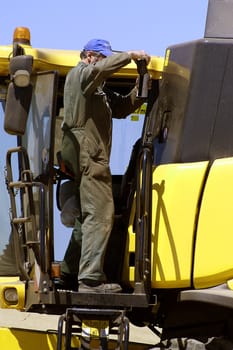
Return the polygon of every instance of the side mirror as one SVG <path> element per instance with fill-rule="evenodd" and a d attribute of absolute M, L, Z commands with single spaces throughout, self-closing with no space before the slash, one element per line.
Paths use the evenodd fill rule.
<path fill-rule="evenodd" d="M 33 57 L 28 55 L 22 55 L 11 58 L 9 67 L 12 81 L 10 83 L 8 87 L 5 109 L 4 126 L 4 130 L 8 133 L 14 135 L 23 135 L 25 132 L 27 121 L 29 111 L 31 102 L 33 88 L 30 79 L 32 71 Z"/>

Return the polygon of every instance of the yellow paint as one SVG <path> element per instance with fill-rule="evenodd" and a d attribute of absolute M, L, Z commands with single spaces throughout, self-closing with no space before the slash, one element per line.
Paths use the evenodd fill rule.
<path fill-rule="evenodd" d="M 71 68 L 77 65 L 77 64 L 80 59 L 80 51 L 76 50 L 65 50 L 41 48 L 33 48 L 29 45 L 20 45 L 25 49 L 25 54 L 32 55 L 34 59 L 33 66 L 33 71 L 55 70 L 59 71 L 59 75 L 66 75 Z M 13 50 L 12 45 L 7 46 L 0 46 L 0 75 L 9 75 L 9 59 L 12 55 Z M 153 79 L 161 79 L 161 74 L 163 70 L 163 66 L 164 58 L 157 56 L 152 56 L 151 60 L 148 66 L 148 70 Z M 119 70 L 114 76 L 119 77 L 128 78 L 126 77 L 133 78 L 138 76 L 137 68 L 136 64 L 132 61 L 131 63 L 124 67 Z"/>
<path fill-rule="evenodd" d="M 0 328 L 0 349 L 15 350 L 57 350 L 57 335 L 55 331 L 45 332 L 38 332 L 30 330 L 14 329 L 4 328 Z M 145 349 L 145 345 L 131 342 L 129 345 L 129 350 L 140 350 Z M 79 338 L 73 336 L 71 344 L 73 349 L 77 349 L 81 346 Z M 116 349 L 116 341 L 110 340 L 109 339 L 108 346 L 109 349 Z M 63 350 L 64 348 L 64 336 L 63 338 Z M 149 344 L 146 345 L 149 346 Z"/>
<path fill-rule="evenodd" d="M 131 121 L 139 121 L 139 115 L 137 114 L 132 114 L 130 118 Z"/>
<path fill-rule="evenodd" d="M 202 288 L 215 285 L 220 284 L 225 282 L 233 277 L 233 256 L 232 252 L 233 242 L 233 158 L 216 159 L 211 168 L 203 196 L 200 212 L 197 234 L 194 273 L 194 283 L 196 288 Z"/>
<path fill-rule="evenodd" d="M 54 331 L 50 332 L 38 332 L 31 330 L 16 329 L 4 328 L 0 328 L 0 345 L 1 349 L 14 350 L 55 350 L 57 347 L 57 335 Z M 75 348 L 80 348 L 80 343 L 78 337 L 72 337 L 72 346 Z"/>
<path fill-rule="evenodd" d="M 233 279 L 227 281 L 227 285 L 230 290 L 233 290 Z"/>
<path fill-rule="evenodd" d="M 139 109 L 138 107 L 132 115 L 131 113 L 130 120 L 134 122 L 135 121 L 139 121 L 140 118 L 139 117 L 140 115 L 144 115 L 146 114 L 147 104 L 148 103 L 144 103 L 144 104 L 139 107 Z"/>
<path fill-rule="evenodd" d="M 206 171 L 208 162 L 197 162 L 195 163 L 162 165 L 157 167 L 153 174 L 152 215 L 152 287 L 157 288 L 178 288 L 189 287 L 191 284 L 191 273 L 195 226 L 196 213 Z"/>
<path fill-rule="evenodd" d="M 167 49 L 166 52 L 164 64 L 165 67 L 168 66 L 169 62 L 170 54 L 170 49 Z"/>
<path fill-rule="evenodd" d="M 89 338 L 95 337 L 93 338 L 97 337 L 97 338 L 104 335 L 106 338 L 109 334 L 109 321 L 107 320 L 83 320 L 82 325 L 82 335 L 85 337 L 91 337 Z"/>
<path fill-rule="evenodd" d="M 160 165 L 154 169 L 153 174 L 152 211 L 152 288 L 182 288 L 191 286 L 191 271 L 195 226 L 196 212 L 207 168 L 208 162 L 198 162 L 196 163 Z M 129 265 L 129 256 L 135 252 L 135 234 L 133 231 L 133 225 L 135 214 L 135 198 L 131 213 L 127 245 L 128 249 L 128 253 L 125 259 L 124 270 L 123 275 L 125 280 L 128 278 L 133 285 L 134 275 L 134 267 Z"/>

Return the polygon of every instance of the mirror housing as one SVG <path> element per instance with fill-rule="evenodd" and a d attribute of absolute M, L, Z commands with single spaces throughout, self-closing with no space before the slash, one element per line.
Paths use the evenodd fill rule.
<path fill-rule="evenodd" d="M 19 55 L 21 56 L 16 56 L 11 58 L 9 68 L 11 76 L 12 79 L 16 86 L 23 87 L 25 87 L 29 85 L 30 81 L 30 76 L 32 72 L 33 61 L 33 57 L 30 55 Z"/>

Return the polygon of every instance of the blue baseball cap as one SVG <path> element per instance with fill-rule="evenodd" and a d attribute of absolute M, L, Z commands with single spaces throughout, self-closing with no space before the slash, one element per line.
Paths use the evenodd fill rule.
<path fill-rule="evenodd" d="M 112 53 L 112 49 L 110 44 L 107 40 L 99 39 L 92 39 L 84 46 L 84 50 L 87 51 L 93 51 L 98 52 L 105 56 L 110 56 L 114 53 Z"/>

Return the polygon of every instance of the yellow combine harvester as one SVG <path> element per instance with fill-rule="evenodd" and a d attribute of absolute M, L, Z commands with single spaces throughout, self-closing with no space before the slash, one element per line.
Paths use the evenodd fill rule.
<path fill-rule="evenodd" d="M 78 62 L 80 52 L 31 48 L 29 29 L 18 28 L 15 32 L 13 45 L 0 47 L 0 97 L 3 108 L 2 137 L 3 143 L 1 159 L 5 159 L 5 178 L 1 175 L 1 190 L 0 291 L 0 307 L 44 314 L 59 314 L 58 334 L 44 334 L 43 349 L 95 348 L 97 339 L 102 349 L 108 349 L 108 337 L 117 331 L 117 347 L 128 349 L 129 322 L 152 329 L 162 340 L 188 337 L 202 339 L 219 336 L 233 338 L 233 293 L 232 289 L 233 269 L 233 142 L 232 103 L 233 73 L 232 65 L 233 51 L 233 28 L 229 14 L 233 9 L 233 1 L 218 1 L 210 0 L 204 38 L 169 47 L 164 58 L 153 56 L 148 68 L 152 78 L 152 86 L 145 108 L 128 117 L 127 141 L 131 137 L 130 152 L 125 170 L 112 176 L 116 216 L 106 256 L 105 271 L 110 281 L 116 281 L 122 285 L 124 291 L 119 294 L 86 294 L 71 290 L 62 290 L 55 287 L 59 275 L 54 249 L 54 212 L 56 207 L 60 210 L 59 192 L 64 181 L 72 181 L 63 171 L 57 159 L 60 150 L 61 138 L 60 126 L 63 115 L 63 91 L 66 74 Z M 110 87 L 122 93 L 128 93 L 138 75 L 137 66 L 132 63 L 121 70 L 105 83 Z M 28 349 L 22 339 L 27 334 L 27 344 L 34 344 L 34 332 L 14 330 L 14 336 L 9 328 L 0 329 L 0 344 L 7 344 L 7 338 L 12 340 L 11 350 Z M 143 116 L 142 130 L 132 138 L 131 125 Z M 119 132 L 113 155 L 117 154 L 124 143 Z M 63 328 L 65 332 L 64 345 L 61 338 Z M 54 204 L 55 191 L 57 199 Z M 160 335 L 157 327 L 162 330 Z"/>

